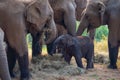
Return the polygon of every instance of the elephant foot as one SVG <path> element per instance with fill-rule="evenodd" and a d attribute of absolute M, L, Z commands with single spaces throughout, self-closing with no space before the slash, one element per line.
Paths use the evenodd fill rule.
<path fill-rule="evenodd" d="M 107 68 L 112 69 L 117 69 L 117 66 L 115 65 L 116 66 L 110 65 L 109 64 Z"/>

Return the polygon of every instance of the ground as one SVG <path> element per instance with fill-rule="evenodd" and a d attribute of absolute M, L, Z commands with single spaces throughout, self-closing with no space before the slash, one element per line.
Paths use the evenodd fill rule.
<path fill-rule="evenodd" d="M 94 69 L 87 70 L 83 69 L 77 68 L 74 58 L 73 57 L 70 65 L 65 62 L 64 59 L 61 58 L 61 55 L 57 55 L 51 56 L 45 55 L 47 56 L 40 56 L 36 58 L 33 58 L 30 64 L 30 70 L 31 76 L 31 80 L 120 80 L 120 69 L 117 69 L 113 70 L 105 68 L 107 67 L 107 60 L 105 63 L 104 61 L 100 63 L 99 61 L 103 59 L 102 57 L 99 57 L 100 60 L 97 60 L 96 58 L 96 63 L 94 65 Z M 85 63 L 83 63 L 85 67 L 86 63 L 84 59 L 83 62 Z M 19 73 L 18 68 L 16 71 L 16 74 Z M 14 80 L 16 80 L 15 78 Z"/>

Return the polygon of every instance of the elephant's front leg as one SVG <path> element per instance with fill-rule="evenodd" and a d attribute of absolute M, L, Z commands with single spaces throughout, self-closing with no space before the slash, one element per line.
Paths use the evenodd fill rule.
<path fill-rule="evenodd" d="M 28 54 L 27 53 L 22 56 L 19 56 L 18 54 L 18 62 L 21 73 L 21 79 L 19 80 L 29 80 L 29 68 L 28 67 L 29 63 L 28 58 Z"/>
<path fill-rule="evenodd" d="M 109 53 L 109 55 L 110 63 L 108 67 L 109 68 L 113 69 L 117 69 L 117 65 L 116 64 L 118 55 L 118 51 L 119 47 L 117 46 L 113 47 L 108 41 Z"/>
<path fill-rule="evenodd" d="M 83 68 L 82 59 L 83 58 L 79 55 L 76 55 L 74 56 L 78 67 Z"/>
<path fill-rule="evenodd" d="M 92 44 L 88 47 L 89 49 L 87 53 L 86 52 L 86 57 L 85 57 L 87 60 L 87 64 L 86 69 L 94 68 L 94 60 L 93 62 L 94 54 L 94 45 Z"/>
<path fill-rule="evenodd" d="M 47 51 L 49 55 L 50 55 L 54 54 L 50 52 L 52 52 L 52 48 L 56 45 L 53 45 L 54 41 L 50 42 L 52 43 L 47 44 Z"/>
<path fill-rule="evenodd" d="M 41 54 L 42 50 L 42 40 L 40 39 L 40 35 L 42 34 L 38 33 L 35 35 L 31 34 L 33 40 L 32 41 L 32 56 L 39 56 L 37 55 Z"/>
<path fill-rule="evenodd" d="M 64 58 L 67 63 L 70 64 L 70 63 L 72 56 L 70 56 L 70 55 L 66 53 L 66 55 L 64 55 Z"/>

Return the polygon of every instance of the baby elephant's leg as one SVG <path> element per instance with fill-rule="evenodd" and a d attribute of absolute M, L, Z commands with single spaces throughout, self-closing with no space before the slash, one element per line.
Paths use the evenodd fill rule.
<path fill-rule="evenodd" d="M 87 68 L 86 66 L 87 69 L 94 68 L 94 60 L 93 62 L 94 55 L 94 51 L 92 47 L 90 49 L 89 47 L 89 52 L 88 52 L 86 57 L 87 61 Z"/>
<path fill-rule="evenodd" d="M 74 56 L 78 67 L 83 68 L 82 59 L 82 57 L 78 55 L 76 55 Z"/>
<path fill-rule="evenodd" d="M 70 63 L 72 56 L 68 55 L 64 55 L 64 58 L 67 63 L 70 64 Z"/>

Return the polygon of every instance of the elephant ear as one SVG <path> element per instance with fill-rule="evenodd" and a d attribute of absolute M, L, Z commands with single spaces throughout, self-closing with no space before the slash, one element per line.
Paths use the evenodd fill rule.
<path fill-rule="evenodd" d="M 39 22 L 41 13 L 38 7 L 37 6 L 36 0 L 34 1 L 29 4 L 28 5 L 26 8 L 26 12 L 25 17 L 26 15 L 26 21 L 33 24 L 37 26 L 39 26 L 40 22 L 39 24 L 40 20 Z"/>
<path fill-rule="evenodd" d="M 103 17 L 104 19 L 105 8 L 106 8 L 104 4 L 104 3 L 99 1 L 98 3 L 97 3 L 100 15 L 101 20 L 101 24 L 104 24 L 104 20 Z"/>

